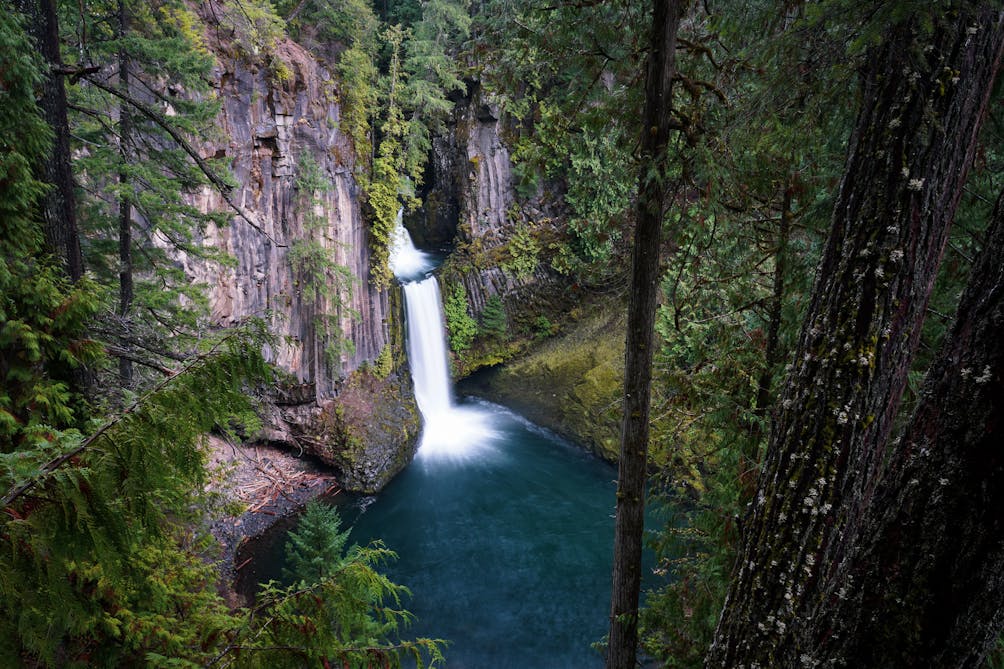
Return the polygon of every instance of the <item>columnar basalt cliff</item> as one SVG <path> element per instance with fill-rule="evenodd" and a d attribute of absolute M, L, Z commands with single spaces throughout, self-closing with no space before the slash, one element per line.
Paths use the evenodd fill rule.
<path fill-rule="evenodd" d="M 378 384 L 357 386 L 352 401 L 358 405 L 367 388 L 375 389 L 371 401 L 401 418 L 400 429 L 369 432 L 364 424 L 335 421 L 346 384 L 391 345 L 391 323 L 401 317 L 392 313 L 388 291 L 371 286 L 368 230 L 361 213 L 361 189 L 355 177 L 355 155 L 349 138 L 339 130 L 338 82 L 306 49 L 286 39 L 278 44 L 269 67 L 242 57 L 217 35 L 210 35 L 210 46 L 218 58 L 214 86 L 222 104 L 216 137 L 201 138 L 202 156 L 225 159 L 237 184 L 228 199 L 208 187 L 193 199 L 205 211 L 228 211 L 233 214 L 228 226 L 208 228 L 203 241 L 229 253 L 237 262 L 229 265 L 182 259 L 191 280 L 207 284 L 212 322 L 225 328 L 251 316 L 266 318 L 277 342 L 266 354 L 288 376 L 279 389 L 275 409 L 266 419 L 265 439 L 305 449 L 340 469 L 352 488 L 377 489 L 411 459 L 419 427 L 409 383 L 396 374 Z M 276 63 L 281 62 L 282 76 L 275 76 Z M 352 454 L 342 446 L 353 443 Z M 311 269 L 328 263 L 327 270 Z"/>
<path fill-rule="evenodd" d="M 467 297 L 470 315 L 478 320 L 491 296 L 501 297 L 511 326 L 529 332 L 534 317 L 544 314 L 553 315 L 563 310 L 561 279 L 543 263 L 526 256 L 520 265 L 513 239 L 521 232 L 534 240 L 550 234 L 553 216 L 538 197 L 529 202 L 516 195 L 510 152 L 503 139 L 505 123 L 496 107 L 490 103 L 476 82 L 469 82 L 470 95 L 457 101 L 448 133 L 435 138 L 429 173 L 430 182 L 425 198 L 424 221 L 415 224 L 417 239 L 429 246 L 451 246 L 452 253 L 442 270 L 446 285 L 461 284 Z"/>
<path fill-rule="evenodd" d="M 435 139 L 428 176 L 430 181 L 425 197 L 424 222 L 412 222 L 418 237 L 428 246 L 451 246 L 453 251 L 441 270 L 445 294 L 458 284 L 463 287 L 469 316 L 480 321 L 489 298 L 499 295 L 508 319 L 508 331 L 502 341 L 490 334 L 480 336 L 468 351 L 455 358 L 454 371 L 463 377 L 480 367 L 508 363 L 465 380 L 460 389 L 514 407 L 537 422 L 574 439 L 604 458 L 615 459 L 619 424 L 617 398 L 622 391 L 623 365 L 623 314 L 619 305 L 608 302 L 599 307 L 597 318 L 584 318 L 580 302 L 598 299 L 581 295 L 568 279 L 551 270 L 546 261 L 546 245 L 558 235 L 554 222 L 562 220 L 560 199 L 539 192 L 527 198 L 516 192 L 511 157 L 505 142 L 506 122 L 474 82 L 470 84 L 471 96 L 457 102 L 449 132 Z M 560 192 L 562 184 L 554 184 L 554 192 Z"/>

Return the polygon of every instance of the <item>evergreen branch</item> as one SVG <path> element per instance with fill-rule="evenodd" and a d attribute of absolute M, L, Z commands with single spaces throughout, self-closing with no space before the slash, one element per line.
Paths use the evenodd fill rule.
<path fill-rule="evenodd" d="M 684 47 L 692 53 L 706 56 L 709 61 L 716 70 L 720 70 L 721 66 L 716 62 L 712 51 L 708 46 L 701 42 L 697 41 L 692 41 L 678 36 L 677 40 L 678 44 Z"/>
<path fill-rule="evenodd" d="M 9 489 L 0 502 L 0 507 L 6 507 L 40 483 L 48 476 L 89 448 L 110 430 L 141 408 L 150 397 L 163 390 L 175 380 L 191 371 L 200 364 L 214 355 L 222 345 L 243 332 L 238 329 L 222 338 L 207 352 L 199 355 L 184 367 L 159 383 L 116 416 L 105 423 L 79 445 L 71 450 L 49 461 L 42 466 L 38 475 Z"/>
<path fill-rule="evenodd" d="M 285 248 L 286 244 L 280 244 L 249 216 L 240 205 L 235 202 L 231 195 L 233 186 L 225 181 L 199 154 L 195 149 L 164 116 L 141 101 L 126 93 L 114 87 L 110 86 L 91 76 L 84 74 L 83 78 L 96 87 L 118 98 L 131 105 L 160 127 L 188 154 L 230 207 L 249 225 L 278 247 Z"/>
<path fill-rule="evenodd" d="M 106 343 L 103 348 L 112 356 L 118 358 L 125 359 L 156 371 L 166 376 L 172 376 L 175 371 L 154 361 L 149 360 L 133 353 L 125 348 L 108 343 Z"/>
<path fill-rule="evenodd" d="M 267 611 L 273 612 L 261 622 L 252 635 L 242 642 L 240 635 L 249 629 L 237 630 L 237 637 L 203 666 L 208 667 L 215 666 L 234 651 L 247 650 L 259 651 L 269 649 L 266 647 L 251 645 L 282 615 L 282 605 L 305 595 L 312 595 L 337 582 L 346 573 L 360 566 L 360 562 L 348 561 L 327 575 L 314 582 L 304 583 L 301 587 L 285 591 L 277 598 L 267 599 L 255 607 L 249 610 L 247 618 L 248 625 L 252 624 L 258 615 Z M 401 644 L 390 644 L 385 647 L 340 648 L 337 652 L 347 655 L 356 652 L 367 652 L 387 650 L 411 650 L 415 645 L 405 642 Z M 391 552 L 377 544 L 372 546 L 378 556 L 384 557 Z M 222 666 L 225 668 L 231 666 L 236 658 Z M 424 641 L 419 638 L 418 643 Z"/>

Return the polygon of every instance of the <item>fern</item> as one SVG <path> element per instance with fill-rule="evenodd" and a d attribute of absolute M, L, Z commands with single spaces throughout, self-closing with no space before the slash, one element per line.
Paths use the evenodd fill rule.
<path fill-rule="evenodd" d="M 207 629 L 191 617 L 210 616 L 223 604 L 207 600 L 197 614 L 192 611 L 202 587 L 193 590 L 191 582 L 210 580 L 201 561 L 181 550 L 178 539 L 197 518 L 201 490 L 206 481 L 204 435 L 213 429 L 227 429 L 252 415 L 253 405 L 247 387 L 269 378 L 269 370 L 259 351 L 266 337 L 258 323 L 228 335 L 200 357 L 84 438 L 73 432 L 55 435 L 53 448 L 23 453 L 20 471 L 32 471 L 29 476 L 16 476 L 8 466 L 0 480 L 9 490 L 2 500 L 7 512 L 0 529 L 4 549 L 0 556 L 0 637 L 8 640 L 0 655 L 32 657 L 48 667 L 102 657 L 111 664 L 138 660 L 148 651 L 200 645 L 192 639 Z M 153 582 L 165 584 L 159 600 L 146 591 Z"/>

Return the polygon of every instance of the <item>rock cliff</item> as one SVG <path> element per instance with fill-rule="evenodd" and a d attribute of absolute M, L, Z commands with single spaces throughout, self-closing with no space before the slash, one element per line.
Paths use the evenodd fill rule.
<path fill-rule="evenodd" d="M 354 158 L 350 141 L 338 130 L 339 112 L 334 77 L 298 45 L 288 41 L 281 44 L 278 51 L 291 66 L 291 77 L 280 85 L 270 80 L 270 70 L 236 58 L 220 57 L 214 84 L 222 104 L 218 139 L 203 141 L 203 155 L 226 159 L 238 185 L 230 197 L 241 211 L 233 216 L 228 227 L 207 229 L 206 242 L 227 251 L 237 262 L 232 266 L 205 263 L 188 265 L 190 276 L 208 285 L 213 321 L 225 327 L 251 315 L 268 317 L 273 332 L 285 340 L 268 355 L 300 383 L 313 385 L 317 401 L 333 397 L 338 381 L 378 354 L 388 342 L 388 301 L 386 291 L 378 291 L 368 283 L 370 256 L 366 227 L 360 214 L 360 189 L 354 177 Z M 319 291 L 315 279 L 297 265 L 294 249 L 308 241 L 323 251 L 341 270 L 324 277 L 338 283 L 332 291 Z M 198 204 L 208 211 L 230 209 L 219 194 L 207 188 Z M 306 170 L 318 172 L 320 186 L 308 192 L 302 187 Z"/>
<path fill-rule="evenodd" d="M 381 430 L 364 449 L 352 448 L 366 456 L 358 463 L 339 446 L 358 443 L 358 434 L 340 433 L 331 418 L 339 411 L 343 389 L 392 343 L 391 324 L 401 316 L 392 312 L 388 291 L 375 289 L 370 282 L 370 251 L 367 227 L 363 219 L 353 146 L 339 128 L 338 81 L 304 48 L 286 39 L 278 44 L 269 66 L 242 57 L 210 29 L 206 40 L 217 58 L 213 86 L 221 104 L 217 136 L 202 138 L 199 148 L 204 158 L 225 159 L 238 185 L 226 199 L 208 187 L 192 199 L 202 210 L 232 213 L 228 226 L 208 226 L 202 242 L 227 252 L 236 262 L 224 264 L 181 258 L 188 277 L 207 286 L 212 322 L 225 328 L 251 316 L 267 319 L 277 343 L 265 355 L 287 374 L 264 432 L 268 440 L 298 446 L 339 468 L 352 488 L 373 490 L 411 460 L 418 428 L 410 385 L 396 373 L 367 399 L 404 418 L 400 430 Z M 361 403 L 370 383 L 353 391 L 353 404 Z M 276 77 L 275 59 L 281 59 L 283 76 Z"/>
<path fill-rule="evenodd" d="M 502 341 L 482 334 L 469 351 L 454 358 L 454 369 L 462 378 L 482 367 L 489 367 L 461 381 L 460 390 L 506 404 L 540 424 L 569 437 L 606 459 L 617 459 L 620 399 L 622 394 L 624 305 L 583 291 L 549 267 L 547 246 L 560 236 L 555 222 L 563 220 L 560 197 L 545 195 L 542 188 L 528 197 L 515 191 L 512 159 L 503 137 L 507 136 L 505 121 L 475 83 L 469 97 L 457 103 L 449 133 L 435 140 L 423 226 L 417 232 L 430 245 L 441 245 L 449 239 L 453 250 L 442 270 L 444 293 L 457 284 L 463 285 L 469 316 L 479 321 L 491 296 L 500 296 L 508 319 L 508 331 Z M 553 184 L 552 193 L 561 191 L 562 184 Z"/>
<path fill-rule="evenodd" d="M 457 369 L 464 374 L 483 364 L 492 364 L 523 348 L 517 341 L 534 335 L 539 317 L 554 318 L 571 305 L 565 283 L 543 260 L 543 241 L 553 234 L 553 220 L 540 198 L 519 198 L 514 187 L 513 167 L 509 149 L 504 141 L 505 122 L 475 81 L 469 83 L 470 94 L 456 103 L 448 132 L 434 139 L 422 221 L 410 221 L 415 239 L 427 246 L 450 247 L 451 253 L 441 271 L 445 294 L 459 283 L 467 299 L 469 316 L 479 321 L 489 299 L 497 295 L 503 303 L 510 329 L 504 342 L 481 340 L 476 347 L 481 355 L 466 356 Z"/>

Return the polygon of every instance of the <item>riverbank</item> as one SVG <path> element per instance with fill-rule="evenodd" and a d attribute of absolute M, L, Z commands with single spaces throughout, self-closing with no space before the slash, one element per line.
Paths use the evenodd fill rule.
<path fill-rule="evenodd" d="M 215 436 L 209 436 L 209 466 L 213 475 L 208 490 L 216 499 L 216 507 L 221 511 L 211 520 L 210 529 L 222 547 L 220 565 L 221 579 L 229 595 L 234 597 L 232 586 L 243 565 L 236 563 L 236 557 L 243 544 L 264 534 L 277 523 L 299 511 L 310 500 L 320 496 L 334 494 L 339 486 L 333 471 L 314 458 L 267 445 L 235 444 Z"/>
<path fill-rule="evenodd" d="M 458 394 L 476 396 L 511 408 L 534 422 L 584 446 L 607 461 L 614 461 L 618 456 L 623 385 L 626 320 L 626 301 L 615 295 L 599 297 L 572 310 L 558 334 L 540 342 L 523 355 L 503 364 L 476 372 L 457 384 Z"/>

